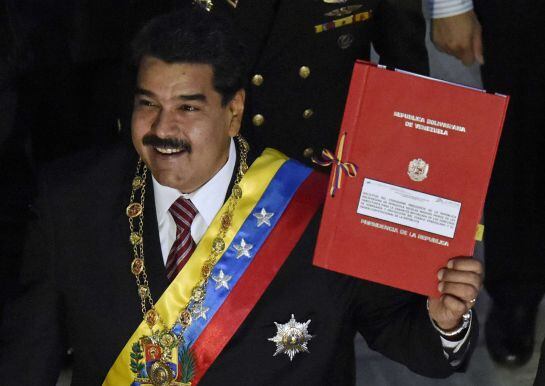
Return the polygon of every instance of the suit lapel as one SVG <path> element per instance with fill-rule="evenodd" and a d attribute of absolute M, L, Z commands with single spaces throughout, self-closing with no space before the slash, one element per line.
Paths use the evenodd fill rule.
<path fill-rule="evenodd" d="M 144 225 L 144 251 L 146 262 L 146 269 L 153 299 L 159 299 L 169 284 L 166 274 L 166 270 L 163 260 L 160 243 L 157 217 L 156 212 L 153 185 L 150 172 L 146 184 L 146 199 L 144 213 L 145 222 Z"/>
<path fill-rule="evenodd" d="M 158 300 L 168 285 L 160 245 L 151 173 L 149 170 L 146 185 L 146 191 L 144 217 L 144 254 L 147 274 L 153 299 Z M 128 155 L 124 157 L 122 182 L 118 195 L 114 201 L 113 208 L 108 211 L 112 213 L 112 221 L 116 224 L 115 231 L 108 232 L 111 241 L 121 253 L 122 258 L 119 264 L 125 274 L 130 276 L 130 281 L 134 283 L 134 277 L 130 271 L 130 263 L 132 259 L 131 246 L 129 241 L 130 231 L 125 209 L 129 203 L 131 184 L 134 177 L 134 171 L 138 158 L 134 150 L 130 148 Z M 105 190 L 96 193 L 99 197 L 97 204 L 108 201 L 107 195 L 112 192 Z M 130 286 L 131 296 L 136 294 L 135 288 Z M 135 231 L 140 225 L 135 221 Z M 102 233 L 97 228 L 97 233 Z M 106 243 L 102 244 L 111 245 Z"/>

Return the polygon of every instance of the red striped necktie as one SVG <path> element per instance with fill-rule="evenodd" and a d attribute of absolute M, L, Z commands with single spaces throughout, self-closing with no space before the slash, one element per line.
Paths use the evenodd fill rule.
<path fill-rule="evenodd" d="M 196 245 L 191 235 L 191 225 L 198 211 L 191 201 L 180 196 L 171 206 L 169 210 L 176 224 L 176 238 L 170 250 L 167 260 L 166 267 L 167 277 L 171 282 L 189 259 L 196 247 Z"/>

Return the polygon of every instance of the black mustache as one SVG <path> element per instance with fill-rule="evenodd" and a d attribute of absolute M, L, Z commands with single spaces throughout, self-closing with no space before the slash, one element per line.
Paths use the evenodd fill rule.
<path fill-rule="evenodd" d="M 149 146 L 167 148 L 178 148 L 191 154 L 191 145 L 186 141 L 182 139 L 172 138 L 160 138 L 153 134 L 147 134 L 143 137 L 142 142 L 145 146 Z"/>

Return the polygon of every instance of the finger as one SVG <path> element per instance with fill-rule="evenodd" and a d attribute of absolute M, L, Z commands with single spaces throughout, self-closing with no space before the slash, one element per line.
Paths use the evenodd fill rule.
<path fill-rule="evenodd" d="M 463 48 L 460 52 L 460 56 L 459 57 L 463 64 L 467 66 L 469 66 L 474 63 L 475 59 L 475 58 L 471 43 L 468 46 Z"/>
<path fill-rule="evenodd" d="M 442 21 L 438 19 L 432 19 L 431 21 L 430 38 L 437 50 L 441 52 L 445 52 L 446 46 L 445 36 L 443 30 L 442 25 Z"/>
<path fill-rule="evenodd" d="M 480 25 L 475 31 L 472 38 L 474 55 L 477 61 L 480 65 L 484 64 L 483 46 L 482 39 L 482 31 L 480 27 Z"/>
<path fill-rule="evenodd" d="M 443 52 L 456 58 L 461 61 L 463 56 L 464 52 L 464 51 L 461 45 L 453 44 L 446 44 L 444 48 Z"/>
<path fill-rule="evenodd" d="M 469 284 L 457 283 L 445 282 L 443 281 L 439 283 L 438 288 L 441 293 L 445 295 L 450 295 L 455 297 L 464 302 L 468 302 L 476 298 L 478 294 L 478 289 L 473 286 Z"/>
<path fill-rule="evenodd" d="M 438 277 L 440 281 L 465 284 L 469 284 L 476 288 L 480 290 L 482 286 L 482 276 L 474 272 L 468 271 L 464 271 L 445 269 L 443 269 L 438 272 Z"/>
<path fill-rule="evenodd" d="M 448 295 L 444 295 L 441 300 L 445 308 L 454 316 L 459 317 L 466 313 L 469 309 L 466 302 L 462 301 L 458 298 L 453 296 Z"/>
<path fill-rule="evenodd" d="M 475 259 L 471 258 L 455 258 L 450 260 L 449 260 L 447 264 L 447 268 L 456 270 L 474 272 L 480 275 L 484 273 L 483 266 L 481 262 Z"/>
<path fill-rule="evenodd" d="M 438 51 L 442 53 L 448 54 L 449 53 L 445 50 L 444 45 L 439 44 L 441 43 L 435 42 L 434 41 L 434 45 L 437 50 Z"/>
<path fill-rule="evenodd" d="M 445 41 L 437 39 L 438 40 L 434 40 L 434 45 L 439 52 L 447 54 L 452 55 L 450 51 L 449 53 L 449 48 Z"/>
<path fill-rule="evenodd" d="M 461 60 L 464 65 L 467 66 L 471 66 L 475 61 L 475 59 L 473 55 L 465 54 L 462 58 Z"/>

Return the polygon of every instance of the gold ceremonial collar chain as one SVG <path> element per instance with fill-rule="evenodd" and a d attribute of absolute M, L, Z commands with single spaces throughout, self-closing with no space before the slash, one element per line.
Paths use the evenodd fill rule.
<path fill-rule="evenodd" d="M 202 305 L 206 295 L 206 286 L 213 269 L 226 247 L 224 238 L 232 222 L 233 213 L 242 195 L 242 190 L 239 184 L 243 176 L 248 169 L 247 160 L 249 145 L 247 141 L 239 135 L 236 137 L 239 145 L 240 159 L 236 178 L 222 216 L 220 229 L 213 241 L 210 253 L 201 269 L 201 276 L 199 281 L 192 290 L 190 299 L 186 306 L 180 310 L 179 315 L 174 325 L 181 324 L 181 333 L 177 336 L 172 333 L 166 325 L 155 308 L 155 304 L 150 291 L 149 283 L 145 267 L 143 230 L 144 226 L 144 207 L 146 187 L 147 168 L 140 159 L 136 168 L 136 174 L 132 182 L 132 189 L 129 204 L 126 209 L 130 230 L 130 240 L 133 258 L 131 265 L 131 271 L 135 276 L 141 303 L 141 309 L 146 323 L 161 345 L 163 343 L 168 347 L 183 341 L 183 334 L 192 322 L 193 311 Z M 153 329 L 155 325 L 160 325 L 159 331 Z M 138 229 L 135 231 L 135 219 L 138 223 Z M 170 350 L 164 350 L 165 354 Z"/>

